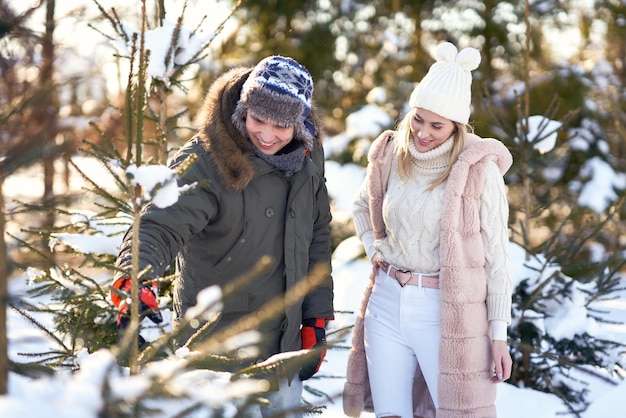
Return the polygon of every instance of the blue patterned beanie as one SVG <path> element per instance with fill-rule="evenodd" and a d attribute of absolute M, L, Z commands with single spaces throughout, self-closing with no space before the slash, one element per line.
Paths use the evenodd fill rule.
<path fill-rule="evenodd" d="M 266 119 L 281 125 L 294 125 L 294 138 L 303 141 L 306 148 L 311 149 L 314 143 L 315 128 L 309 117 L 311 113 L 313 89 L 314 89 L 312 78 L 307 69 L 292 58 L 277 56 L 270 56 L 259 62 L 250 73 L 242 88 L 240 98 L 232 118 L 233 123 L 245 135 L 245 118 L 248 108 L 262 118 Z"/>

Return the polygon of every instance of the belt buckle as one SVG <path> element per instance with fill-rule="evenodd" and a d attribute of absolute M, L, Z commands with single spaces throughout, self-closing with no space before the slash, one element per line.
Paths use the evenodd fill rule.
<path fill-rule="evenodd" d="M 411 280 L 412 272 L 411 274 L 410 270 L 404 270 L 396 269 L 395 277 L 401 287 L 405 287 L 405 285 Z M 397 273 L 408 273 L 409 275 L 408 279 L 403 283 L 400 280 L 397 275 L 399 274 Z"/>

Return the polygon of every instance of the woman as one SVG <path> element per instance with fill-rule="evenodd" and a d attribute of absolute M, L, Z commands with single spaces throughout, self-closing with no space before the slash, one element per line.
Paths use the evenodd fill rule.
<path fill-rule="evenodd" d="M 161 277 L 169 264 L 175 261 L 178 273 L 174 286 L 174 323 L 179 325 L 189 308 L 195 306 L 198 293 L 209 286 L 217 285 L 223 288 L 250 271 L 265 256 L 273 261 L 267 269 L 223 300 L 222 316 L 213 331 L 221 330 L 254 313 L 304 280 L 312 269 L 321 266 L 328 273 L 322 284 L 294 303 L 286 306 L 283 313 L 265 322 L 258 329 L 262 338 L 258 356 L 250 361 L 262 361 L 275 354 L 317 347 L 318 356 L 296 373 L 276 382 L 275 390 L 268 395 L 271 406 L 262 405 L 258 416 L 268 417 L 292 411 L 289 417 L 300 417 L 302 382 L 318 371 L 325 354 L 325 322 L 333 317 L 333 286 L 330 270 L 331 251 L 329 226 L 331 215 L 324 173 L 323 131 L 312 100 L 313 82 L 308 70 L 290 57 L 269 56 L 252 68 L 235 68 L 224 73 L 210 86 L 201 111 L 201 126 L 197 135 L 188 141 L 174 157 L 171 166 L 175 168 L 193 161 L 178 183 L 198 186 L 178 199 L 176 204 L 163 209 L 150 205 L 142 215 L 140 227 L 140 270 L 149 269 L 151 278 Z M 117 263 L 118 269 L 112 298 L 119 310 L 118 327 L 123 330 L 128 326 L 126 299 L 120 291 L 130 291 L 131 235 L 130 230 L 123 241 Z M 150 288 L 143 286 L 140 299 L 147 308 L 159 307 Z M 160 314 L 153 312 L 147 316 L 158 323 Z"/>
<path fill-rule="evenodd" d="M 355 326 L 344 391 L 344 410 L 348 416 L 358 416 L 362 410 L 374 411 L 377 417 L 445 417 L 483 418 L 496 416 L 495 399 L 496 384 L 510 378 L 512 362 L 506 342 L 511 306 L 511 282 L 508 269 L 507 204 L 503 176 L 512 163 L 511 155 L 503 144 L 493 139 L 483 139 L 469 132 L 468 124 L 471 101 L 471 72 L 480 64 L 480 53 L 471 47 L 458 52 L 454 45 L 446 42 L 439 45 L 436 52 L 437 61 L 412 93 L 409 101 L 410 109 L 395 132 L 385 132 L 371 145 L 366 179 L 355 200 L 353 212 L 356 230 L 374 267 Z"/>

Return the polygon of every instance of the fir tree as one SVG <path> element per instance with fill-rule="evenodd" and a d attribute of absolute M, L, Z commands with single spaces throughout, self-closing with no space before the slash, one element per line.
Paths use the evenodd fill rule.
<path fill-rule="evenodd" d="M 260 323 L 269 319 L 303 296 L 324 279 L 328 272 L 315 272 L 301 285 L 249 317 L 220 333 L 210 333 L 220 316 L 221 298 L 260 273 L 271 261 L 261 259 L 256 269 L 221 292 L 214 288 L 205 289 L 202 296 L 208 299 L 192 309 L 174 331 L 167 326 L 147 327 L 137 302 L 130 304 L 130 324 L 119 344 L 115 324 L 116 311 L 109 298 L 116 254 L 115 242 L 121 242 L 121 234 L 131 226 L 133 231 L 138 231 L 140 216 L 146 205 L 187 190 L 172 191 L 181 172 L 174 172 L 164 165 L 170 151 L 169 132 L 177 128 L 176 120 L 185 110 L 168 115 L 167 106 L 172 88 L 184 88 L 181 78 L 185 68 L 204 58 L 211 39 L 206 40 L 197 51 L 185 50 L 185 41 L 199 34 L 184 28 L 182 14 L 175 25 L 164 64 L 166 71 L 158 75 L 148 73 L 155 53 L 146 42 L 148 31 L 163 28 L 164 9 L 160 9 L 157 27 L 151 29 L 145 0 L 141 12 L 141 30 L 130 32 L 113 10 L 98 6 L 115 34 L 107 37 L 124 40 L 127 54 L 120 54 L 131 63 L 122 111 L 125 129 L 123 137 L 109 136 L 94 123 L 100 135 L 101 145 L 85 142 L 80 152 L 102 165 L 114 186 L 113 190 L 103 185 L 103 179 L 89 178 L 71 158 L 69 162 L 84 178 L 89 186 L 85 192 L 93 195 L 97 211 L 58 208 L 59 219 L 68 219 L 44 230 L 33 228 L 28 232 L 49 235 L 55 252 L 71 255 L 72 263 L 61 265 L 51 260 L 53 267 L 46 270 L 28 268 L 32 283 L 31 296 L 50 298 L 50 303 L 36 306 L 14 303 L 14 308 L 50 337 L 55 349 L 39 354 L 37 362 L 56 370 L 64 368 L 81 374 L 81 354 L 85 351 L 111 362 L 109 375 L 103 377 L 101 386 L 104 401 L 101 416 L 148 416 L 154 411 L 154 400 L 171 399 L 181 403 L 180 417 L 199 410 L 217 418 L 235 406 L 242 417 L 252 405 L 261 402 L 269 377 L 299 369 L 316 351 L 272 358 L 261 364 L 250 366 L 248 356 L 253 354 L 260 337 L 256 331 Z M 193 399 L 193 387 L 177 388 L 174 381 L 190 379 L 200 371 L 220 395 L 213 400 L 210 389 L 202 399 Z M 124 398 L 115 393 L 113 381 L 127 375 L 147 380 L 140 396 Z M 133 233 L 133 263 L 130 301 L 139 301 L 138 285 L 146 273 L 138 270 L 138 234 Z M 162 312 L 171 318 L 170 290 L 173 274 L 159 279 Z M 44 314 L 52 315 L 55 326 L 52 330 L 46 328 L 37 318 Z M 169 374 L 156 373 L 159 362 L 173 362 L 177 365 L 167 366 Z M 136 343 L 140 332 L 151 337 L 141 349 Z M 99 243 L 99 249 L 82 247 L 87 238 Z M 175 341 L 188 334 L 193 335 L 177 350 Z M 157 150 L 149 157 L 145 155 L 146 146 L 156 144 Z M 157 137 L 151 139 L 146 133 L 149 128 Z M 194 161 L 189 161 L 180 168 L 184 170 Z M 180 62 L 184 53 L 188 60 Z M 207 323 L 198 329 L 198 323 Z"/>
<path fill-rule="evenodd" d="M 567 187 L 554 187 L 554 177 L 548 174 L 550 168 L 562 168 L 563 179 L 585 181 L 582 171 L 567 173 L 567 160 L 576 156 L 566 156 L 567 144 L 575 135 L 572 127 L 583 109 L 568 107 L 559 120 L 554 120 L 563 100 L 556 96 L 541 115 L 531 115 L 531 108 L 538 109 L 530 77 L 531 56 L 530 29 L 527 29 L 524 59 L 524 88 L 515 96 L 516 122 L 511 127 L 498 116 L 500 104 L 496 105 L 492 96 L 486 110 L 495 124 L 495 131 L 502 133 L 502 139 L 512 150 L 515 163 L 507 178 L 511 208 L 511 238 L 514 250 L 523 251 L 526 262 L 523 266 L 512 266 L 511 270 L 517 277 L 517 285 L 513 290 L 513 322 L 509 330 L 514 366 L 511 380 L 513 384 L 555 394 L 563 400 L 572 414 L 578 416 L 587 406 L 585 379 L 591 376 L 613 383 L 625 367 L 620 357 L 624 352 L 622 345 L 594 331 L 593 321 L 603 322 L 602 313 L 593 309 L 593 302 L 610 299 L 622 285 L 620 273 L 624 263 L 618 253 L 599 260 L 593 258 L 593 247 L 602 236 L 615 228 L 619 220 L 623 197 L 607 207 L 603 214 L 595 214 L 589 209 L 576 204 L 576 195 L 569 194 Z M 571 77 L 552 81 L 552 85 L 563 81 L 563 95 L 588 84 Z M 552 324 L 571 314 L 573 324 L 579 324 L 576 329 L 564 330 Z"/>

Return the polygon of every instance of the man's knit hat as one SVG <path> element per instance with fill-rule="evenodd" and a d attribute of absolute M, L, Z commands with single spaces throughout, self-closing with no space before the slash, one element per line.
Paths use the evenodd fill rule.
<path fill-rule="evenodd" d="M 306 148 L 311 149 L 314 142 L 315 128 L 309 117 L 311 113 L 313 89 L 314 89 L 312 77 L 306 68 L 291 58 L 279 56 L 270 56 L 260 61 L 253 69 L 242 87 L 240 98 L 232 118 L 233 123 L 241 132 L 245 133 L 245 117 L 248 109 L 260 117 L 271 121 L 279 125 L 294 126 L 294 138 L 304 142 Z"/>
<path fill-rule="evenodd" d="M 481 60 L 480 53 L 476 49 L 469 47 L 459 51 L 452 43 L 444 42 L 438 45 L 435 55 L 436 61 L 430 68 L 427 74 L 412 92 L 409 102 L 410 106 L 423 108 L 450 120 L 465 124 L 469 121 L 471 101 L 471 88 L 472 78 L 471 71 L 477 68 Z"/>

